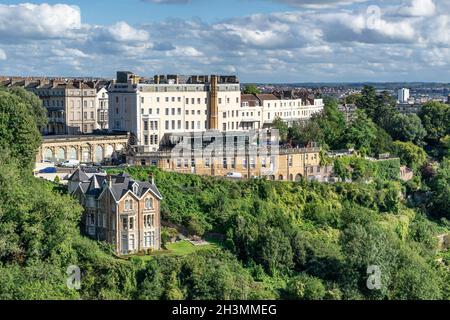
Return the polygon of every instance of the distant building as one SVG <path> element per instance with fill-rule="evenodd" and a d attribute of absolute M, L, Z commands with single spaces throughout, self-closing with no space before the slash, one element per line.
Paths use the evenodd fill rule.
<path fill-rule="evenodd" d="M 398 99 L 399 103 L 408 103 L 410 98 L 410 90 L 406 88 L 403 88 L 398 90 Z"/>
<path fill-rule="evenodd" d="M 109 101 L 107 88 L 106 86 L 102 86 L 97 88 L 97 117 L 98 129 L 103 130 L 105 130 L 109 128 L 109 114 L 108 116 L 109 108 Z"/>
<path fill-rule="evenodd" d="M 158 150 L 160 142 L 167 133 L 200 132 L 207 130 L 237 130 L 239 126 L 241 106 L 240 98 L 241 94 L 239 80 L 234 76 L 201 76 L 197 75 L 191 76 L 186 79 L 177 75 L 155 75 L 153 82 L 142 82 L 139 77 L 129 72 L 117 72 L 117 82 L 109 89 L 109 129 L 113 131 L 129 131 L 133 136 L 132 145 L 143 146 L 147 152 Z"/>
<path fill-rule="evenodd" d="M 128 174 L 111 175 L 95 172 L 86 172 L 80 168 L 75 171 L 69 178 L 69 187 L 72 191 L 76 187 L 72 194 L 85 209 L 81 222 L 82 232 L 94 239 L 108 242 L 114 246 L 117 254 L 122 255 L 131 254 L 151 250 L 159 250 L 161 246 L 161 228 L 160 205 L 162 197 L 151 176 L 148 181 L 143 182 L 134 180 Z"/>
<path fill-rule="evenodd" d="M 274 153 L 263 147 L 254 145 L 254 152 L 247 152 L 251 148 L 249 140 L 245 144 L 235 143 L 245 139 L 245 133 L 239 132 L 228 133 L 225 141 L 219 143 L 221 149 L 215 149 L 212 153 L 210 144 L 206 143 L 202 146 L 201 136 L 195 138 L 192 134 L 174 135 L 170 139 L 175 141 L 192 139 L 193 143 L 182 152 L 178 149 L 169 148 L 164 151 L 152 152 L 145 152 L 140 148 L 132 148 L 127 156 L 127 164 L 138 166 L 155 166 L 162 170 L 181 173 L 223 177 L 231 173 L 238 173 L 245 179 L 257 177 L 264 177 L 270 180 L 283 181 L 297 181 L 306 176 L 305 166 L 318 166 L 320 162 L 320 147 L 300 148 L 280 148 Z M 219 142 L 219 135 L 214 140 Z"/>
<path fill-rule="evenodd" d="M 98 129 L 105 129 L 109 126 L 107 125 L 108 96 L 106 88 L 110 85 L 108 81 L 94 81 L 70 79 L 54 79 L 50 80 L 45 78 L 13 78 L 2 81 L 1 84 L 7 87 L 21 87 L 36 94 L 42 101 L 44 107 L 48 113 L 48 126 L 42 129 L 44 135 L 66 135 L 89 134 Z"/>

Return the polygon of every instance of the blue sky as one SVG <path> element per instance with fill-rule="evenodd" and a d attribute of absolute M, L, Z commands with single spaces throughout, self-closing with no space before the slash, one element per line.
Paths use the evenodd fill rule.
<path fill-rule="evenodd" d="M 50 0 L 48 1 L 26 1 L 27 2 L 37 4 L 42 3 L 55 4 L 62 3 L 72 5 L 77 5 L 83 13 L 82 19 L 84 23 L 95 24 L 111 24 L 118 21 L 123 20 L 136 23 L 145 23 L 151 21 L 162 21 L 168 18 L 174 18 L 187 19 L 198 18 L 210 22 L 214 22 L 222 19 L 248 15 L 256 13 L 268 13 L 289 10 L 291 6 L 278 2 L 271 1 L 239 0 L 223 0 L 219 1 L 203 0 L 194 0 L 190 1 L 189 5 L 182 4 L 176 4 L 153 3 L 140 0 L 89 0 L 67 1 Z M 5 4 L 19 4 L 25 1 L 3 1 L 1 2 Z"/>
<path fill-rule="evenodd" d="M 0 74 L 17 75 L 78 76 L 113 76 L 118 69 L 128 69 L 147 76 L 157 73 L 216 73 L 237 74 L 243 81 L 262 82 L 330 82 L 353 81 L 433 81 L 450 82 L 450 1 L 436 0 L 193 0 L 140 0 L 16 1 L 3 1 L 0 5 Z"/>

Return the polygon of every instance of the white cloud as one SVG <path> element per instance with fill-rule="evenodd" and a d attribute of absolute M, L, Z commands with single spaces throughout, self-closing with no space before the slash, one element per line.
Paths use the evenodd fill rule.
<path fill-rule="evenodd" d="M 202 57 L 203 53 L 199 51 L 195 48 L 190 46 L 176 46 L 173 50 L 167 51 L 166 54 L 169 57 Z"/>
<path fill-rule="evenodd" d="M 399 14 L 407 16 L 416 17 L 429 17 L 434 15 L 436 11 L 436 6 L 433 1 L 434 0 L 409 0 L 403 4 L 399 10 Z"/>
<path fill-rule="evenodd" d="M 291 3 L 293 9 L 288 12 L 249 15 L 210 23 L 200 20 L 171 19 L 139 25 L 132 25 L 130 21 L 122 21 L 109 25 L 82 25 L 80 9 L 64 5 L 0 5 L 0 37 L 2 41 L 0 52 L 0 67 L 3 73 L 11 74 L 105 76 L 112 76 L 117 69 L 129 69 L 148 76 L 157 73 L 236 73 L 245 81 L 323 81 L 392 80 L 434 80 L 445 79 L 450 69 L 450 7 L 430 0 L 418 0 L 370 1 L 380 5 L 382 14 L 377 24 L 368 26 L 367 6 L 340 6 L 347 2 L 357 3 L 361 1 L 314 1 L 321 9 L 296 9 L 295 6 L 311 5 L 313 1 L 295 1 L 283 0 Z M 62 17 L 61 10 L 67 10 L 68 16 Z M 8 52 L 8 63 L 3 61 L 6 57 Z M 28 25 L 22 22 L 29 19 Z"/>
<path fill-rule="evenodd" d="M 121 21 L 111 26 L 106 29 L 108 32 L 110 37 L 116 41 L 121 42 L 146 41 L 149 39 L 149 35 L 147 31 L 137 29 L 131 26 L 127 22 Z"/>
<path fill-rule="evenodd" d="M 26 3 L 17 5 L 8 5 L 0 4 L 0 36 L 10 38 L 19 37 L 34 37 L 47 38 L 60 37 L 62 38 L 67 37 L 73 32 L 82 27 L 79 7 L 62 4 L 51 5 L 45 4 L 38 5 L 34 4 Z"/>
<path fill-rule="evenodd" d="M 87 58 L 90 56 L 78 49 L 68 48 L 55 48 L 50 51 L 56 56 L 61 57 L 83 58 Z"/>

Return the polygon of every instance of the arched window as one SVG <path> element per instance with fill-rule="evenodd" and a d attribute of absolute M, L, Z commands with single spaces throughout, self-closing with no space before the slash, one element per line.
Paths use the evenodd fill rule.
<path fill-rule="evenodd" d="M 145 201 L 145 209 L 153 209 L 153 199 L 151 198 L 147 198 Z"/>
<path fill-rule="evenodd" d="M 125 200 L 125 210 L 130 211 L 128 210 L 132 210 L 133 206 L 133 204 L 132 200 Z"/>
<path fill-rule="evenodd" d="M 138 185 L 139 184 L 135 183 L 132 188 L 133 188 L 133 193 L 137 195 L 138 193 Z"/>

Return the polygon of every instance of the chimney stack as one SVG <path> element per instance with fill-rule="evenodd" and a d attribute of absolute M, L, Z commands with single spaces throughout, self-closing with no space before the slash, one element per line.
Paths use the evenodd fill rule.
<path fill-rule="evenodd" d="M 149 174 L 149 180 L 152 185 L 155 185 L 154 176 L 154 175 L 151 171 Z"/>

